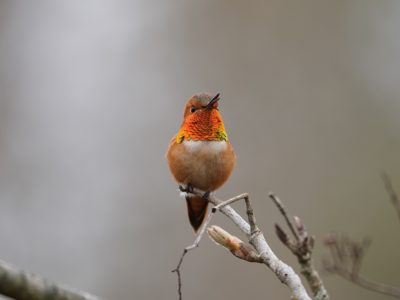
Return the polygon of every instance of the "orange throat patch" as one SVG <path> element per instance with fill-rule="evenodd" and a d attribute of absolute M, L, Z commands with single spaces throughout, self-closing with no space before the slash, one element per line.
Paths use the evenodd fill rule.
<path fill-rule="evenodd" d="M 187 116 L 184 120 L 178 133 L 176 137 L 176 142 L 181 143 L 185 140 L 191 140 L 214 141 L 228 141 L 228 138 L 221 115 L 217 109 L 206 110 L 204 109 L 192 114 Z"/>

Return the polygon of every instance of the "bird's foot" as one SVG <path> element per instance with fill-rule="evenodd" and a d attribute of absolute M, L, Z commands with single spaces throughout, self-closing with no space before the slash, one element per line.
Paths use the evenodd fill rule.
<path fill-rule="evenodd" d="M 192 193 L 194 192 L 194 188 L 193 187 L 190 183 L 185 186 L 187 187 L 180 185 L 179 186 L 179 190 L 182 192 L 188 193 Z"/>
<path fill-rule="evenodd" d="M 207 191 L 202 195 L 202 199 L 206 202 L 208 202 L 209 201 L 209 197 L 211 193 L 211 191 Z"/>
<path fill-rule="evenodd" d="M 184 193 L 190 194 L 194 194 L 194 189 L 193 185 L 189 183 L 185 186 L 183 185 L 179 185 L 179 190 Z M 206 202 L 210 201 L 209 200 L 209 197 L 211 193 L 211 191 L 207 191 L 202 195 L 202 199 Z M 186 196 L 188 196 L 187 194 Z"/>

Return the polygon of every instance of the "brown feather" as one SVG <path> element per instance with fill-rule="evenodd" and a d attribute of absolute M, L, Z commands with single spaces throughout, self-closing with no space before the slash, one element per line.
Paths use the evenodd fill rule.
<path fill-rule="evenodd" d="M 186 198 L 188 214 L 189 220 L 195 232 L 199 231 L 198 230 L 201 226 L 204 220 L 208 210 L 208 201 L 204 200 L 202 197 L 196 196 L 191 197 L 187 196 Z"/>

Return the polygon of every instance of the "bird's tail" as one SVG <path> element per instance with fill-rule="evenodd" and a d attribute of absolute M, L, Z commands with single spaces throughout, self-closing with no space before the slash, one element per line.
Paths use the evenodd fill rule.
<path fill-rule="evenodd" d="M 188 212 L 189 220 L 195 232 L 199 229 L 203 222 L 208 210 L 208 201 L 199 196 L 186 196 L 187 208 Z"/>

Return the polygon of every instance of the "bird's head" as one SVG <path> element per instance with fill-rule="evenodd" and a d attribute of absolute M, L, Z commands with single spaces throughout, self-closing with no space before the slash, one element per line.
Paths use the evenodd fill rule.
<path fill-rule="evenodd" d="M 218 109 L 220 98 L 220 94 L 213 96 L 206 93 L 199 93 L 190 97 L 185 106 L 183 120 L 180 131 L 177 136 L 177 142 L 181 143 L 184 140 L 192 140 L 217 141 L 228 140 L 221 114 Z"/>

